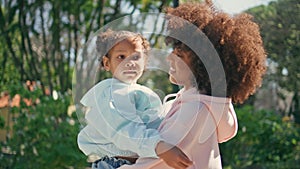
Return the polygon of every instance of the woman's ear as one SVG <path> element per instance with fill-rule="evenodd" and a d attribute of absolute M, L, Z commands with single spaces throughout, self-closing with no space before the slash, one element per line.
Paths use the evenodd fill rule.
<path fill-rule="evenodd" d="M 102 60 L 104 69 L 107 71 L 110 71 L 110 67 L 109 58 L 107 56 L 103 56 Z"/>

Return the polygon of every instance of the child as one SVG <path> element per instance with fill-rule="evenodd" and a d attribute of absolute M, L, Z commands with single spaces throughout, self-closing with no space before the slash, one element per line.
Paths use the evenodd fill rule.
<path fill-rule="evenodd" d="M 261 85 L 262 77 L 266 69 L 265 61 L 266 57 L 258 27 L 251 19 L 249 15 L 243 14 L 232 17 L 227 14 L 220 11 L 215 11 L 210 4 L 204 3 L 185 3 L 174 9 L 172 8 L 167 9 L 168 29 L 171 35 L 167 38 L 166 42 L 172 45 L 173 49 L 172 53 L 167 58 L 170 64 L 169 79 L 173 83 L 184 87 L 178 92 L 174 101 L 165 118 L 160 125 L 158 129 L 163 139 L 181 148 L 194 163 L 190 168 L 197 169 L 222 169 L 221 157 L 218 144 L 229 140 L 235 136 L 237 131 L 237 122 L 236 115 L 231 102 L 238 103 L 242 103 Z M 162 159 L 139 158 L 134 165 L 129 166 L 124 165 L 119 169 L 170 169 Z M 211 47 L 212 45 L 218 55 L 217 60 L 213 55 L 215 54 Z M 198 29 L 198 31 L 185 23 L 188 22 Z M 222 70 L 217 68 L 222 66 Z"/>
<path fill-rule="evenodd" d="M 92 168 L 117 168 L 124 164 L 130 164 L 134 163 L 137 157 L 152 157 L 157 158 L 158 156 L 162 158 L 168 157 L 166 160 L 174 158 L 179 160 L 172 160 L 187 166 L 191 164 L 187 157 L 176 147 L 164 142 L 160 135 L 156 129 L 161 121 L 158 116 L 161 106 L 161 102 L 159 98 L 153 91 L 146 87 L 137 84 L 137 80 L 141 77 L 147 62 L 147 53 L 149 50 L 149 43 L 139 34 L 127 31 L 116 31 L 108 30 L 99 34 L 96 42 L 97 46 L 97 50 L 100 54 L 101 63 L 105 70 L 111 72 L 114 77 L 102 81 L 97 84 L 85 94 L 81 100 L 82 104 L 90 109 L 86 115 L 87 125 L 78 135 L 78 147 L 87 155 L 96 154 L 102 158 L 92 164 Z M 165 147 L 172 147 L 169 152 L 161 152 Z"/>

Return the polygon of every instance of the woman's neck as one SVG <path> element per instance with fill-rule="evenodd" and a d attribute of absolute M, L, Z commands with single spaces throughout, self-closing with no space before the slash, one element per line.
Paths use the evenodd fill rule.
<path fill-rule="evenodd" d="M 184 86 L 183 87 L 184 91 L 186 91 L 192 88 L 196 88 L 199 93 L 200 94 L 206 94 L 208 93 L 204 90 L 201 90 L 197 89 L 198 88 L 192 85 L 186 85 Z"/>

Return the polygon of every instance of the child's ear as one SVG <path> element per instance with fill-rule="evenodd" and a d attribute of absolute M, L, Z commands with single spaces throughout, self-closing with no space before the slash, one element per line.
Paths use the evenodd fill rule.
<path fill-rule="evenodd" d="M 107 71 L 111 70 L 110 69 L 110 67 L 109 58 L 107 56 L 103 56 L 102 60 L 104 69 Z"/>

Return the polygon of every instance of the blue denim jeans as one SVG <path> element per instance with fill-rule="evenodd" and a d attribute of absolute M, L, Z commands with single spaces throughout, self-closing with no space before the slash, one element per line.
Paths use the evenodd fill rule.
<path fill-rule="evenodd" d="M 133 164 L 130 161 L 123 159 L 112 157 L 110 157 L 106 156 L 92 163 L 92 169 L 115 169 L 123 165 L 128 164 L 128 165 Z"/>

